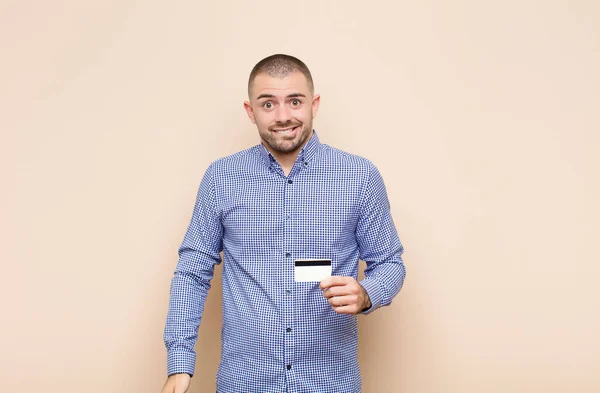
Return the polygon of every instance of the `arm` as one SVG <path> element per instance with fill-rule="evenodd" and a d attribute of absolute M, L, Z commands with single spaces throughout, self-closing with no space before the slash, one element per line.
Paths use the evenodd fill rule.
<path fill-rule="evenodd" d="M 406 274 L 405 269 L 401 256 L 403 249 L 399 239 L 391 216 L 389 204 L 383 180 L 376 167 L 370 164 L 370 173 L 361 194 L 361 198 L 359 218 L 355 234 L 359 250 L 359 257 L 366 261 L 365 278 L 359 283 L 352 277 L 331 276 L 323 279 L 320 284 L 323 294 L 336 313 L 343 314 L 367 314 L 382 306 L 389 305 L 402 286 Z"/>
<path fill-rule="evenodd" d="M 222 249 L 222 235 L 223 231 L 220 219 L 215 208 L 215 199 L 211 165 L 206 172 L 201 182 L 198 192 L 191 221 L 179 251 L 179 260 L 171 282 L 169 307 L 164 334 L 164 340 L 167 352 L 168 375 L 185 373 L 193 376 L 196 357 L 194 349 L 207 295 L 214 272 L 214 265 L 221 262 L 220 253 Z"/>
<path fill-rule="evenodd" d="M 405 267 L 401 256 L 404 250 L 397 233 L 390 211 L 390 206 L 382 177 L 376 167 L 371 164 L 369 177 L 365 186 L 361 202 L 360 213 L 355 235 L 359 246 L 359 257 L 366 262 L 365 277 L 360 283 L 365 290 L 371 303 L 370 307 L 362 312 L 367 314 L 382 306 L 389 305 L 402 286 L 406 275 Z"/>

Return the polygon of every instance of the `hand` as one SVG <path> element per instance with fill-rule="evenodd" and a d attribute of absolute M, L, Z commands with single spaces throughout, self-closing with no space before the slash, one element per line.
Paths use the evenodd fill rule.
<path fill-rule="evenodd" d="M 169 376 L 163 388 L 161 393 L 186 393 L 190 385 L 190 380 L 191 378 L 189 374 L 183 373 L 185 374 L 173 374 Z"/>
<path fill-rule="evenodd" d="M 320 287 L 323 291 L 323 296 L 327 298 L 334 311 L 339 314 L 357 314 L 366 309 L 371 307 L 371 301 L 366 291 L 353 277 L 335 276 L 324 278 L 320 283 Z"/>

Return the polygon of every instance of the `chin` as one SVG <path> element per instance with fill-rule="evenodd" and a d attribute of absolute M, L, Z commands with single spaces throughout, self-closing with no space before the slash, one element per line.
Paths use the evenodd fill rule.
<path fill-rule="evenodd" d="M 299 143 L 289 144 L 285 143 L 287 144 L 278 144 L 276 150 L 282 153 L 290 153 L 296 150 L 300 144 Z"/>

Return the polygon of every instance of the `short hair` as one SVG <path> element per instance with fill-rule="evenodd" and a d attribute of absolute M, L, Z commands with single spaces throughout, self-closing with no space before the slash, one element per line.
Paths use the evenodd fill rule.
<path fill-rule="evenodd" d="M 314 86 L 311 74 L 307 66 L 302 61 L 295 57 L 283 54 L 274 54 L 263 59 L 255 65 L 250 74 L 248 82 L 248 94 L 251 99 L 250 92 L 253 82 L 257 75 L 265 73 L 272 77 L 283 78 L 294 72 L 301 72 L 305 77 L 308 83 L 311 92 L 314 91 Z"/>

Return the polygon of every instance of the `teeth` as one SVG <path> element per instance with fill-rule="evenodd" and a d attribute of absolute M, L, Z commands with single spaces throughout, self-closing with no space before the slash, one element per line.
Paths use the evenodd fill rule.
<path fill-rule="evenodd" d="M 294 128 L 288 128 L 290 129 L 280 130 L 275 131 L 279 134 L 286 134 L 291 132 Z"/>

